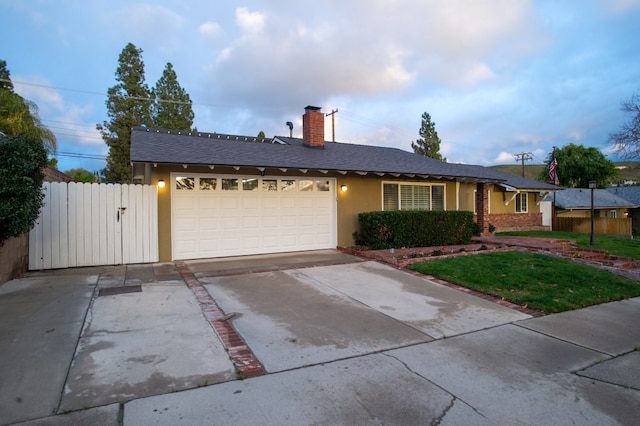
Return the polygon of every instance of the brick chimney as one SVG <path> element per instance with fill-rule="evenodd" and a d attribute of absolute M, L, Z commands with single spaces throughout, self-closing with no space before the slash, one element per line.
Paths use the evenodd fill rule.
<path fill-rule="evenodd" d="M 323 148 L 325 143 L 324 136 L 324 114 L 321 112 L 319 107 L 307 106 L 305 109 L 305 113 L 303 116 L 303 139 L 304 145 L 311 147 Z"/>

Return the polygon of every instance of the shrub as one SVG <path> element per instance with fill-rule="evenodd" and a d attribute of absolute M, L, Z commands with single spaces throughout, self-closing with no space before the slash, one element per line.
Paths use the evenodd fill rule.
<path fill-rule="evenodd" d="M 47 152 L 40 140 L 26 135 L 12 137 L 0 135 L 0 246 L 9 238 L 18 236 L 27 232 L 32 228 L 38 216 L 43 203 L 44 195 L 42 191 L 43 174 L 42 169 L 47 165 Z"/>
<path fill-rule="evenodd" d="M 359 213 L 360 232 L 357 234 L 364 244 L 372 249 L 379 249 L 407 247 L 421 247 L 441 245 L 468 244 L 471 240 L 474 227 L 473 213 L 466 211 L 430 211 L 419 210 L 415 211 L 382 211 Z"/>

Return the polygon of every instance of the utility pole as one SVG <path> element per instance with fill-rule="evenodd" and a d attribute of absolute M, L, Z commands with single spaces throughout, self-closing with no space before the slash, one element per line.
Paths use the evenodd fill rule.
<path fill-rule="evenodd" d="M 339 112 L 337 108 L 330 113 L 326 113 L 325 116 L 331 116 L 332 122 L 332 141 L 335 142 L 335 113 Z"/>
<path fill-rule="evenodd" d="M 519 154 L 514 154 L 514 156 L 516 160 L 516 162 L 521 161 L 522 165 L 522 177 L 525 177 L 525 161 L 529 161 L 533 159 L 533 154 L 530 152 L 523 152 Z"/>

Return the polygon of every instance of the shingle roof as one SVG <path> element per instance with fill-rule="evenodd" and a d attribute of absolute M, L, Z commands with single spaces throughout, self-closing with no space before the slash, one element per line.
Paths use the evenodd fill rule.
<path fill-rule="evenodd" d="M 626 200 L 631 204 L 640 205 L 640 186 L 631 186 L 629 187 L 617 187 L 607 188 L 607 191 L 622 198 Z"/>
<path fill-rule="evenodd" d="M 555 193 L 555 203 L 558 208 L 565 209 L 591 209 L 591 190 L 582 188 L 570 188 L 559 191 Z M 631 208 L 639 206 L 604 189 L 594 189 L 594 208 L 600 209 L 613 208 Z"/>
<path fill-rule="evenodd" d="M 484 167 L 447 163 L 394 148 L 331 142 L 326 142 L 324 148 L 304 146 L 302 139 L 286 137 L 277 137 L 273 139 L 261 139 L 237 136 L 194 132 L 189 133 L 137 127 L 132 130 L 131 155 L 132 162 L 277 168 L 282 168 L 412 175 L 434 178 L 445 178 L 463 181 L 478 181 L 498 183 L 516 181 L 517 176 L 509 175 Z M 528 188 L 538 187 L 548 190 L 556 188 L 552 186 L 529 180 L 520 183 Z"/>
<path fill-rule="evenodd" d="M 539 191 L 557 191 L 562 189 L 562 187 L 558 187 L 553 185 L 526 178 L 497 170 L 476 165 L 463 165 L 471 170 L 484 169 L 497 179 L 502 179 L 506 185 L 520 190 Z"/>

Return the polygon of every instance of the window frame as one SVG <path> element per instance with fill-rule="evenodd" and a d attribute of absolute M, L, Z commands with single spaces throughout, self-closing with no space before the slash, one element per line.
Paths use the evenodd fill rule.
<path fill-rule="evenodd" d="M 171 193 L 178 196 L 195 193 L 223 194 L 240 192 L 274 194 L 280 192 L 302 194 L 306 193 L 335 192 L 336 182 L 335 178 L 299 176 L 264 176 L 245 174 L 225 174 L 170 172 Z M 225 188 L 233 179 L 237 183 L 232 188 Z M 207 179 L 208 183 L 205 188 L 201 183 L 201 179 Z M 180 185 L 179 179 L 185 179 L 184 183 Z M 249 180 L 256 183 L 249 184 Z M 222 185 L 225 180 L 227 185 Z M 306 186 L 301 185 L 304 181 Z"/>
<path fill-rule="evenodd" d="M 516 195 L 514 206 L 515 213 L 521 214 L 525 214 L 528 213 L 528 193 L 526 192 L 521 192 L 517 194 Z M 523 203 L 522 200 L 524 200 L 524 211 L 522 208 Z"/>
<path fill-rule="evenodd" d="M 381 211 L 408 210 L 416 210 L 439 211 L 446 211 L 446 184 L 441 184 L 417 182 L 393 181 L 382 181 L 381 190 Z M 402 198 L 403 192 L 401 188 L 403 186 L 412 186 L 429 187 L 428 196 L 429 197 L 428 201 L 429 207 L 424 209 L 403 208 L 403 202 Z M 397 198 L 396 208 L 392 210 L 385 209 L 385 185 L 392 185 L 396 187 L 395 194 Z M 434 209 L 433 190 L 434 187 L 442 187 L 442 209 Z M 404 205 L 409 204 L 406 201 Z"/>

